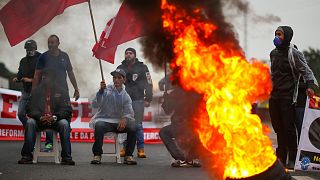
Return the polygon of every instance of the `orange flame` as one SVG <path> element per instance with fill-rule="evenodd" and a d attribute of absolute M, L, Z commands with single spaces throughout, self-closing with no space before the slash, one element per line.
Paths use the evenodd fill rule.
<path fill-rule="evenodd" d="M 201 17 L 201 9 L 194 10 L 191 18 L 182 8 L 178 9 L 175 5 L 168 4 L 166 0 L 162 0 L 161 8 L 163 11 L 162 20 L 164 29 L 174 37 L 174 51 L 175 57 L 171 62 L 171 68 L 175 69 L 179 69 L 180 84 L 187 90 L 193 90 L 200 94 L 204 95 L 204 103 L 203 107 L 199 107 L 200 114 L 197 115 L 195 121 L 199 122 L 196 131 L 204 148 L 215 156 L 223 160 L 223 167 L 219 167 L 216 163 L 211 164 L 214 170 L 223 172 L 220 178 L 243 178 L 252 176 L 265 171 L 276 161 L 276 157 L 272 148 L 272 144 L 266 134 L 268 129 L 262 126 L 261 120 L 257 115 L 251 114 L 252 103 L 257 100 L 262 100 L 268 98 L 271 90 L 271 86 L 270 75 L 268 66 L 257 61 L 247 62 L 241 50 L 236 50 L 234 42 L 221 42 L 207 43 L 215 37 L 218 29 L 224 27 L 217 27 L 214 23 L 204 21 Z"/>

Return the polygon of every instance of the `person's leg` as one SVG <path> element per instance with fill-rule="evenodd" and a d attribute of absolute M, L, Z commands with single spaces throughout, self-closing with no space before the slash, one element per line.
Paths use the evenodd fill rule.
<path fill-rule="evenodd" d="M 94 132 L 94 138 L 95 140 L 92 149 L 92 153 L 93 151 L 94 156 L 101 156 L 102 153 L 103 155 L 103 150 L 102 148 L 103 144 L 104 134 L 108 132 L 116 132 L 116 127 L 113 126 L 112 123 L 110 123 L 102 121 L 99 121 L 95 123 Z"/>
<path fill-rule="evenodd" d="M 296 159 L 297 149 L 297 130 L 295 126 L 296 113 L 295 111 L 294 104 L 293 106 L 291 100 L 283 100 L 281 104 L 281 111 L 282 117 L 284 124 L 285 133 L 286 141 L 286 146 L 288 150 L 289 156 L 289 160 L 288 165 L 287 167 L 291 169 L 294 168 L 294 163 Z"/>
<path fill-rule="evenodd" d="M 272 125 L 275 132 L 277 136 L 277 143 L 278 145 L 276 149 L 276 154 L 279 159 L 283 164 L 284 165 L 286 165 L 287 154 L 286 139 L 286 135 L 281 117 L 281 113 L 280 108 L 281 105 L 279 100 L 273 99 L 271 98 L 269 101 L 269 111 Z"/>
<path fill-rule="evenodd" d="M 125 151 L 125 155 L 124 162 L 126 164 L 133 165 L 137 164 L 135 160 L 134 161 L 132 153 L 133 154 L 136 143 L 136 128 L 135 123 L 136 122 L 128 120 L 124 131 L 127 133 L 127 143 Z"/>
<path fill-rule="evenodd" d="M 142 121 L 143 123 L 144 113 L 144 101 L 142 100 L 138 100 L 140 101 L 133 101 L 132 105 L 135 115 L 134 113 L 136 125 L 136 135 L 137 143 L 138 157 L 143 158 L 147 157 L 146 156 L 144 150 L 144 135 Z"/>
<path fill-rule="evenodd" d="M 26 123 L 28 119 L 26 116 L 26 107 L 28 102 L 30 98 L 30 93 L 28 93 L 22 92 L 22 94 L 19 101 L 18 111 L 17 115 L 23 126 L 24 128 L 26 124 Z"/>
<path fill-rule="evenodd" d="M 62 119 L 58 121 L 57 121 L 54 126 L 53 129 L 60 133 L 59 134 L 61 143 L 62 150 L 61 153 L 62 160 L 67 160 L 67 159 L 71 160 L 72 159 L 71 152 L 70 132 L 70 124 L 66 119 Z M 55 148 L 57 148 L 56 146 Z"/>
<path fill-rule="evenodd" d="M 21 151 L 22 159 L 19 161 L 18 162 L 19 164 L 32 163 L 33 156 L 32 151 L 33 153 L 36 137 L 36 133 L 37 125 L 35 120 L 33 119 L 29 119 L 26 121 L 25 130 L 25 134 L 23 147 Z"/>
<path fill-rule="evenodd" d="M 296 115 L 295 123 L 297 130 L 298 136 L 298 140 L 299 142 L 300 138 L 302 127 L 304 115 L 305 108 L 303 107 L 295 107 Z"/>
<path fill-rule="evenodd" d="M 175 134 L 172 125 L 169 125 L 162 128 L 161 129 L 159 133 L 161 139 L 165 145 L 171 156 L 176 160 L 180 160 L 185 161 L 185 157 L 184 155 L 179 148 L 173 138 L 175 138 Z"/>

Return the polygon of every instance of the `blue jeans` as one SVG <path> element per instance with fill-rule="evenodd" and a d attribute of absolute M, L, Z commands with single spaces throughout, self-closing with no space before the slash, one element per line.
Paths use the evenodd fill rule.
<path fill-rule="evenodd" d="M 144 147 L 144 135 L 142 122 L 144 117 L 144 100 L 137 100 L 132 102 L 132 106 L 134 111 L 135 125 L 136 129 L 136 133 L 137 149 L 143 149 Z M 124 141 L 124 147 L 126 147 L 127 141 Z"/>
<path fill-rule="evenodd" d="M 60 120 L 55 123 L 54 124 L 52 129 L 58 132 L 60 136 L 61 145 L 62 149 L 61 154 L 62 159 L 72 159 L 71 154 L 70 132 L 71 128 L 70 129 L 70 124 L 67 120 L 63 119 L 61 120 Z M 32 153 L 34 148 L 36 137 L 36 132 L 41 130 L 38 126 L 36 120 L 35 120 L 31 118 L 27 120 L 25 128 L 25 132 L 24 143 L 23 147 L 21 151 L 21 155 L 24 157 L 31 158 L 33 157 Z"/>
<path fill-rule="evenodd" d="M 95 125 L 94 134 L 95 141 L 92 148 L 92 151 L 95 156 L 100 155 L 103 153 L 103 149 L 102 148 L 103 144 L 104 134 L 108 132 L 125 133 L 126 131 L 127 135 L 127 144 L 125 152 L 125 156 L 132 156 L 133 151 L 134 151 L 136 140 L 136 138 L 135 125 L 133 121 L 127 121 L 126 127 L 125 127 L 124 131 L 119 132 L 117 129 L 118 124 L 116 123 L 110 123 L 102 121 L 98 121 Z"/>
<path fill-rule="evenodd" d="M 26 123 L 28 119 L 26 116 L 26 108 L 27 104 L 30 99 L 30 93 L 22 92 L 22 94 L 19 100 L 18 112 L 17 115 L 19 119 L 25 128 Z"/>
<path fill-rule="evenodd" d="M 132 106 L 134 111 L 134 115 L 136 124 L 136 133 L 137 145 L 137 149 L 143 149 L 144 147 L 144 135 L 142 121 L 143 123 L 144 113 L 144 100 L 137 100 L 132 102 Z"/>
<path fill-rule="evenodd" d="M 30 93 L 27 93 L 23 91 L 19 101 L 18 111 L 17 115 L 19 119 L 23 125 L 24 129 L 26 125 L 26 123 L 28 119 L 26 115 L 26 108 L 28 103 L 30 99 Z M 52 132 L 46 132 L 46 144 L 51 143 L 52 145 L 53 141 L 53 136 Z"/>
<path fill-rule="evenodd" d="M 176 127 L 175 129 L 173 125 L 169 125 L 162 128 L 161 129 L 159 133 L 161 139 L 165 145 L 171 156 L 176 160 L 186 160 L 184 153 L 181 150 L 178 146 L 175 140 L 175 137 L 176 139 L 178 129 Z"/>

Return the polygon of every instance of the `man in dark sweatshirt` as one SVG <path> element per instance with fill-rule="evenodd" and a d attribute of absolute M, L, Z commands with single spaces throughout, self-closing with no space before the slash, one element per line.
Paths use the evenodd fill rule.
<path fill-rule="evenodd" d="M 279 26 L 275 32 L 274 44 L 276 48 L 270 52 L 271 68 L 271 75 L 273 86 L 269 103 L 269 111 L 273 128 L 277 136 L 278 146 L 276 150 L 276 155 L 285 166 L 290 169 L 293 169 L 296 157 L 297 149 L 297 137 L 295 123 L 296 117 L 294 104 L 296 103 L 299 83 L 299 79 L 303 77 L 306 82 L 307 88 L 306 93 L 311 97 L 314 93 L 311 87 L 315 85 L 314 76 L 311 70 L 308 66 L 302 53 L 295 48 L 290 43 L 293 36 L 293 31 L 291 27 L 287 26 Z M 288 164 L 286 163 L 288 153 L 289 155 L 289 159 Z"/>
<path fill-rule="evenodd" d="M 52 129 L 58 132 L 60 137 L 62 150 L 61 155 L 62 158 L 61 163 L 63 165 L 75 165 L 75 163 L 72 159 L 71 154 L 70 131 L 71 131 L 70 122 L 72 115 L 72 109 L 69 97 L 65 90 L 55 83 L 55 76 L 49 72 L 43 72 L 42 77 L 41 83 L 32 91 L 30 101 L 27 106 L 27 114 L 29 118 L 26 123 L 25 128 L 25 132 L 24 143 L 23 147 L 21 151 L 22 158 L 17 162 L 20 164 L 32 164 L 33 157 L 32 152 L 34 148 L 36 137 L 36 132 L 46 129 Z"/>
<path fill-rule="evenodd" d="M 127 48 L 125 51 L 125 59 L 122 64 L 117 67 L 117 69 L 123 69 L 126 74 L 126 83 L 125 81 L 126 90 L 132 100 L 132 105 L 134 112 L 134 116 L 136 124 L 137 148 L 137 156 L 140 158 L 146 158 L 144 147 L 144 136 L 142 123 L 144 115 L 144 107 L 149 107 L 152 100 L 153 92 L 152 93 L 153 87 L 151 76 L 147 66 L 141 62 L 136 58 L 136 50 L 132 48 Z M 125 154 L 124 147 L 121 151 L 122 158 Z"/>

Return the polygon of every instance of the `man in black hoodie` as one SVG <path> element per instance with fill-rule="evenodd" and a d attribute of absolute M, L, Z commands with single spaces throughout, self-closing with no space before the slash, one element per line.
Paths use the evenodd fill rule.
<path fill-rule="evenodd" d="M 306 93 L 311 97 L 314 93 L 311 87 L 314 85 L 314 76 L 311 70 L 308 66 L 302 53 L 295 48 L 290 43 L 293 36 L 293 31 L 291 27 L 287 26 L 279 26 L 275 32 L 274 44 L 276 48 L 270 52 L 271 68 L 271 75 L 273 86 L 269 103 L 269 111 L 273 128 L 277 136 L 278 146 L 276 150 L 276 155 L 285 166 L 290 169 L 293 169 L 296 157 L 297 149 L 297 137 L 295 123 L 296 117 L 294 104 L 296 103 L 298 90 L 299 80 L 302 76 L 306 82 L 307 88 Z M 287 154 L 289 154 L 289 160 L 287 165 Z"/>
<path fill-rule="evenodd" d="M 117 69 L 123 69 L 126 73 L 126 83 L 125 81 L 126 90 L 132 100 L 132 103 L 136 125 L 137 147 L 137 156 L 140 158 L 146 158 L 144 150 L 144 136 L 142 123 L 144 115 L 144 107 L 149 107 L 152 100 L 153 92 L 152 93 L 153 86 L 151 76 L 147 66 L 141 62 L 136 58 L 136 50 L 132 48 L 127 48 L 125 51 L 125 59 L 122 64 L 117 67 Z M 125 155 L 124 147 L 121 151 L 121 156 Z"/>

